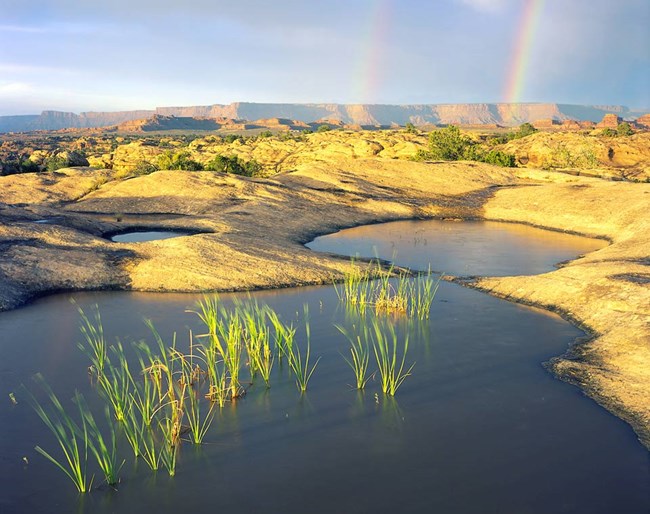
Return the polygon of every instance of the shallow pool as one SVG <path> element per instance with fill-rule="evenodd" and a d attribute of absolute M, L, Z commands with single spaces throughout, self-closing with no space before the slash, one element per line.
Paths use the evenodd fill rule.
<path fill-rule="evenodd" d="M 167 239 L 184 236 L 192 235 L 193 233 L 177 231 L 165 231 L 159 230 L 157 231 L 133 231 L 116 234 L 110 237 L 111 241 L 124 243 L 143 242 Z"/>
<path fill-rule="evenodd" d="M 21 383 L 36 391 L 29 377 L 40 370 L 61 398 L 68 399 L 78 388 L 98 414 L 101 405 L 88 378 L 86 357 L 77 349 L 79 317 L 71 298 L 87 311 L 99 304 L 108 341 L 153 340 L 141 318 L 150 318 L 167 342 L 176 331 L 179 348 L 187 349 L 190 328 L 195 334 L 202 330 L 192 309 L 198 295 L 108 292 L 67 294 L 44 298 L 22 309 L 0 314 L 0 388 L 6 399 L 0 405 L 0 513 L 86 512 L 90 513 L 215 511 L 309 513 L 423 512 L 464 513 L 642 513 L 650 506 L 650 463 L 648 454 L 629 427 L 584 396 L 578 389 L 557 380 L 540 363 L 563 352 L 582 332 L 553 314 L 512 304 L 454 284 L 442 282 L 427 322 L 390 317 L 399 334 L 410 334 L 408 361 L 416 364 L 394 399 L 383 395 L 375 380 L 361 393 L 352 389 L 353 375 L 343 359 L 349 344 L 334 325 L 350 327 L 360 319 L 341 306 L 333 287 L 311 287 L 253 293 L 255 300 L 272 306 L 283 319 L 301 322 L 304 304 L 308 304 L 313 355 L 321 357 L 306 394 L 300 395 L 286 366 L 274 366 L 271 390 L 256 382 L 243 399 L 220 410 L 203 446 L 182 445 L 174 479 L 161 470 L 156 475 L 121 446 L 125 462 L 117 492 L 103 486 L 80 498 L 64 475 L 32 449 L 37 444 L 56 451 L 56 444 L 25 399 Z M 418 238 L 403 232 L 397 255 L 403 255 Z M 305 345 L 305 331 L 298 331 L 298 344 Z M 244 295 L 221 295 L 225 303 Z M 17 394 L 17 406 L 7 399 L 9 392 Z M 573 255 L 585 252 L 579 245 Z"/>

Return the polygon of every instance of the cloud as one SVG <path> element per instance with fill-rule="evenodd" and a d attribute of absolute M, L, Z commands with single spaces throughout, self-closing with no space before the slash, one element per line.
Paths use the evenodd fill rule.
<path fill-rule="evenodd" d="M 51 74 L 64 74 L 77 73 L 77 71 L 64 67 L 63 67 L 32 65 L 23 64 L 5 63 L 0 63 L 0 73 L 17 74 L 40 74 L 44 73 Z"/>
<path fill-rule="evenodd" d="M 0 25 L 0 32 L 8 32 L 31 33 L 44 33 L 48 31 L 43 27 L 28 26 L 14 25 Z"/>
<path fill-rule="evenodd" d="M 5 83 L 0 83 L 0 98 L 5 97 L 14 97 L 33 92 L 34 88 L 33 84 L 21 82 L 7 82 Z"/>

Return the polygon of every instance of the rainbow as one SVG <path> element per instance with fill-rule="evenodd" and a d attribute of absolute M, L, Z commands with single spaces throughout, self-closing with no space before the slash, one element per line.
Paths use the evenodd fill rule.
<path fill-rule="evenodd" d="M 503 97 L 506 103 L 517 103 L 521 101 L 522 92 L 523 93 L 535 35 L 539 22 L 543 8 L 544 0 L 525 0 L 520 22 L 515 40 Z"/>
<path fill-rule="evenodd" d="M 384 45 L 389 31 L 391 15 L 391 0 L 373 0 L 373 10 L 368 17 L 368 22 L 360 39 L 362 46 L 359 52 L 359 59 L 358 71 L 352 84 L 354 93 L 359 103 L 371 103 L 376 101 L 376 94 L 381 81 L 382 58 L 384 51 Z"/>

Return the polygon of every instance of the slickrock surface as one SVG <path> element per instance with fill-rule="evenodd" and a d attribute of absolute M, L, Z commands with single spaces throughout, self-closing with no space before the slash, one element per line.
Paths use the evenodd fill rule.
<path fill-rule="evenodd" d="M 58 290 L 115 288 L 160 291 L 222 291 L 328 283 L 348 267 L 347 259 L 313 253 L 302 245 L 315 236 L 349 226 L 387 220 L 421 217 L 469 217 L 521 222 L 610 239 L 611 245 L 544 275 L 480 279 L 471 285 L 512 300 L 541 306 L 561 312 L 595 336 L 551 364 L 558 375 L 577 384 L 608 409 L 630 422 L 646 446 L 650 443 L 650 184 L 613 182 L 531 169 L 505 169 L 477 163 L 414 163 L 355 151 L 354 156 L 330 152 L 318 159 L 294 163 L 293 170 L 260 180 L 210 172 L 162 171 L 129 180 L 105 182 L 107 171 L 69 169 L 58 172 L 0 177 L 0 310 L 12 309 L 40 294 Z M 202 232 L 195 235 L 145 243 L 111 243 L 102 235 L 133 228 L 180 228 Z"/>

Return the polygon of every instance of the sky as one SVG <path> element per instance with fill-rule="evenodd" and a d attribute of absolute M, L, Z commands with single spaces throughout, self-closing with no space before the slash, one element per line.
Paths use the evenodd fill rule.
<path fill-rule="evenodd" d="M 184 0 L 0 0 L 0 115 L 33 114 L 47 109 L 77 112 L 147 109 L 163 106 L 226 104 L 232 102 L 421 104 L 426 103 L 544 102 L 603 105 L 625 105 L 634 108 L 650 109 L 650 0 Z"/>

